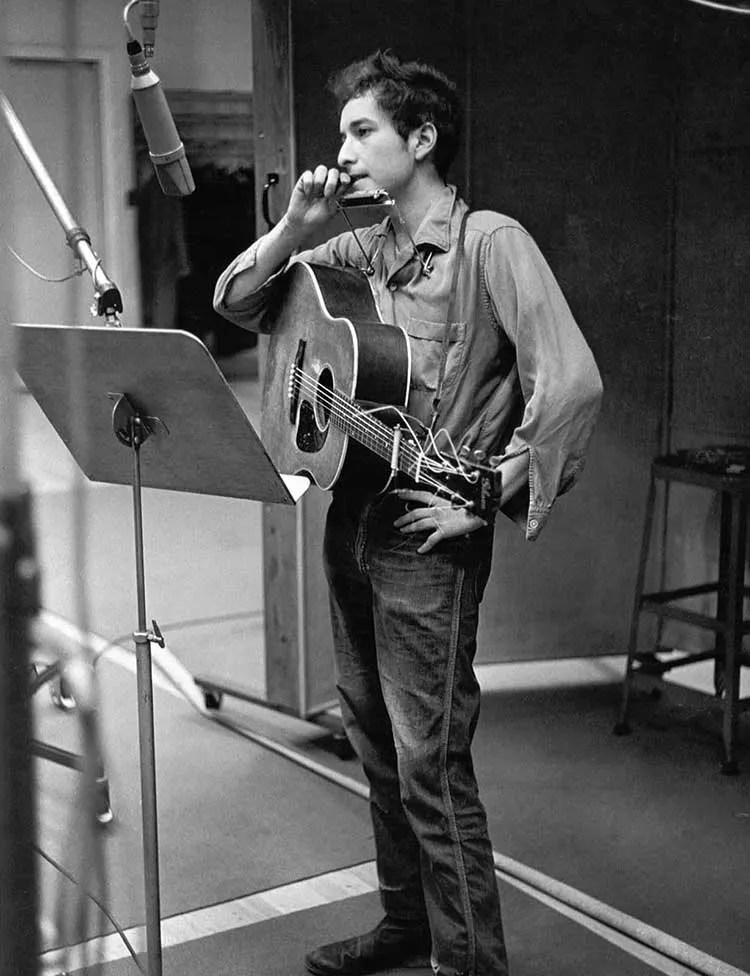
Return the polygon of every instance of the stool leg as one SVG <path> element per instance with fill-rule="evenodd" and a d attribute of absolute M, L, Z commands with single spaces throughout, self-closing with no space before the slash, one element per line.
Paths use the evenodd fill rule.
<path fill-rule="evenodd" d="M 747 502 L 741 497 L 722 493 L 719 571 L 719 584 L 717 598 L 717 617 L 724 627 L 717 634 L 716 646 L 717 658 L 722 654 L 724 679 L 723 698 L 723 734 L 724 760 L 721 767 L 723 773 L 730 775 L 738 772 L 736 757 L 736 741 L 738 729 L 738 708 L 743 629 L 743 608 L 747 515 Z"/>
<path fill-rule="evenodd" d="M 655 496 L 655 479 L 652 471 L 648 492 L 635 590 L 629 637 L 627 661 L 623 685 L 619 719 L 614 729 L 615 734 L 622 735 L 629 733 L 628 712 L 634 660 L 637 650 L 640 614 L 652 532 Z"/>

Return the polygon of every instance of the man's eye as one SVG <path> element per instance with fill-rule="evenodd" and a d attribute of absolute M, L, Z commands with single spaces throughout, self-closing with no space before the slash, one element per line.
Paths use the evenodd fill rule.
<path fill-rule="evenodd" d="M 357 130 L 357 135 L 361 138 L 367 135 L 371 130 L 369 127 L 359 127 Z"/>

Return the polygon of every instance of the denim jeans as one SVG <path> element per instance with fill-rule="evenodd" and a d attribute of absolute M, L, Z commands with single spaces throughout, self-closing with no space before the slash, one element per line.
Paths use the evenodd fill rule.
<path fill-rule="evenodd" d="M 442 976 L 504 976 L 508 972 L 498 891 L 485 811 L 480 801 L 470 750 L 479 712 L 479 687 L 473 670 L 479 604 L 489 575 L 492 550 L 492 528 L 442 542 L 427 554 L 415 552 L 425 537 L 421 534 L 402 534 L 392 523 L 404 510 L 404 502 L 392 494 L 364 498 L 336 492 L 326 522 L 324 557 L 330 593 L 338 687 L 344 726 L 367 774 L 381 898 L 386 914 L 399 919 L 427 922 L 431 931 L 433 969 Z"/>

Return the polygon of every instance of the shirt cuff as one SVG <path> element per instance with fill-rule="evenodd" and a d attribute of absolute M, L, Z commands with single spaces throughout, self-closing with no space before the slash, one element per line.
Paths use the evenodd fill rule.
<path fill-rule="evenodd" d="M 497 466 L 501 473 L 504 461 L 527 452 L 529 460 L 529 476 L 527 489 L 522 488 L 500 507 L 501 511 L 524 531 L 527 541 L 535 541 L 541 532 L 549 517 L 554 501 L 544 496 L 543 483 L 536 453 L 530 445 L 526 445 L 508 454 L 492 457 L 490 463 Z"/>

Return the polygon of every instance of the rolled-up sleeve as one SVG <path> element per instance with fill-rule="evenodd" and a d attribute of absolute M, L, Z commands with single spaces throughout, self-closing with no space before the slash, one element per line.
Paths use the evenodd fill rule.
<path fill-rule="evenodd" d="M 234 259 L 222 273 L 216 282 L 213 301 L 215 311 L 234 324 L 249 330 L 259 332 L 263 331 L 263 316 L 279 286 L 281 277 L 287 265 L 282 265 L 256 290 L 240 299 L 228 300 L 228 292 L 237 275 L 254 267 L 257 259 L 257 251 L 262 237 Z"/>
<path fill-rule="evenodd" d="M 516 225 L 500 228 L 493 232 L 485 268 L 486 287 L 496 316 L 515 348 L 519 379 L 525 407 L 521 421 L 512 433 L 503 454 L 491 460 L 501 468 L 503 460 L 527 452 L 529 457 L 529 489 L 527 510 L 520 514 L 529 541 L 538 536 L 557 497 L 572 487 L 583 469 L 586 451 L 600 407 L 603 389 L 600 375 L 593 356 L 546 261 L 533 240 L 523 229 Z"/>
<path fill-rule="evenodd" d="M 293 261 L 303 261 L 343 267 L 351 264 L 356 254 L 350 241 L 351 235 L 344 233 L 312 248 L 299 252 L 282 265 L 255 290 L 240 299 L 233 299 L 229 296 L 231 285 L 239 274 L 254 267 L 257 259 L 257 253 L 263 238 L 259 239 L 230 263 L 217 280 L 214 292 L 213 306 L 216 312 L 234 324 L 255 332 L 267 332 L 270 327 L 264 314 L 283 293 L 283 274 Z M 363 231 L 359 236 L 364 239 L 369 238 L 369 231 Z"/>

